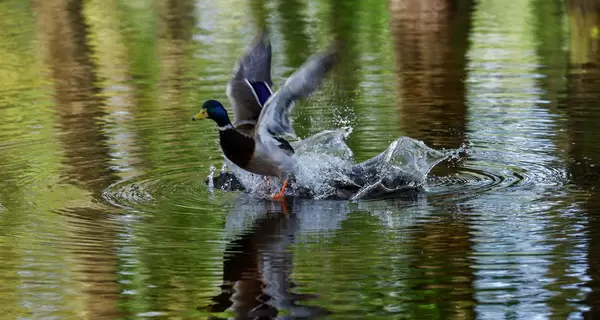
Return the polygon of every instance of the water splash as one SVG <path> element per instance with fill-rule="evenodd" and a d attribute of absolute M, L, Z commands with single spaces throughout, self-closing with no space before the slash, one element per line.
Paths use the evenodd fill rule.
<path fill-rule="evenodd" d="M 208 186 L 209 192 L 211 192 L 212 193 L 214 189 L 214 176 L 215 168 L 212 164 L 210 167 L 210 172 L 207 179 L 208 179 L 207 188 Z M 225 172 L 225 169 L 223 164 L 223 167 L 221 171 L 221 173 Z"/>
<path fill-rule="evenodd" d="M 389 147 L 382 153 L 364 162 L 356 164 L 352 150 L 346 144 L 345 140 L 352 131 L 348 129 L 324 131 L 303 140 L 292 143 L 298 163 L 288 195 L 307 197 L 318 199 L 349 199 L 356 200 L 384 196 L 408 189 L 413 189 L 421 186 L 430 170 L 441 161 L 451 156 L 453 152 L 443 152 L 427 147 L 423 142 L 406 137 L 401 137 L 391 143 Z M 226 164 L 243 189 L 260 197 L 268 197 L 277 191 L 281 186 L 279 179 L 273 178 L 267 183 L 265 177 L 247 172 L 226 159 Z M 220 189 L 230 190 L 227 186 Z"/>
<path fill-rule="evenodd" d="M 383 152 L 377 156 L 357 165 L 353 166 L 351 172 L 351 179 L 362 187 L 350 198 L 354 200 L 359 199 L 370 198 L 400 191 L 405 189 L 418 187 L 422 185 L 427 175 L 433 167 L 451 155 L 453 152 L 442 152 L 428 147 L 423 142 L 406 137 L 401 137 L 396 140 Z"/>

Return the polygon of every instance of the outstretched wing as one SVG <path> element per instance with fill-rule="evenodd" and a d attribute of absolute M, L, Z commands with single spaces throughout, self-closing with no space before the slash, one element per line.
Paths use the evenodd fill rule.
<path fill-rule="evenodd" d="M 261 32 L 252 44 L 238 61 L 233 71 L 232 77 L 229 82 L 227 88 L 227 94 L 233 109 L 235 120 L 235 125 L 246 124 L 255 124 L 258 119 L 265 101 L 269 98 L 272 93 L 271 88 L 272 84 L 271 73 L 271 62 L 272 50 L 266 32 Z"/>
<path fill-rule="evenodd" d="M 276 137 L 289 135 L 295 136 L 289 117 L 289 114 L 293 109 L 295 101 L 307 97 L 316 90 L 329 70 L 333 68 L 336 60 L 337 50 L 332 46 L 328 51 L 314 55 L 308 60 L 291 76 L 287 80 L 279 90 L 269 98 L 260 115 L 255 133 L 260 139 L 269 136 Z"/>

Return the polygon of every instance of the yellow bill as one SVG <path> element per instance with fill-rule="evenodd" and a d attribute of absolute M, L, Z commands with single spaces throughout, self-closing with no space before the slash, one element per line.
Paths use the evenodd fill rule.
<path fill-rule="evenodd" d="M 208 117 L 208 115 L 206 109 L 202 109 L 199 113 L 192 117 L 192 120 L 195 121 L 197 119 L 203 119 Z"/>

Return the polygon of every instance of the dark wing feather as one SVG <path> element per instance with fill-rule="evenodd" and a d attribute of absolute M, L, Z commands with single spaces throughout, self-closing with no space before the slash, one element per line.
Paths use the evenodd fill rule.
<path fill-rule="evenodd" d="M 234 112 L 236 126 L 243 123 L 254 123 L 258 120 L 262 107 L 260 99 L 268 94 L 270 97 L 272 84 L 271 73 L 271 62 L 272 50 L 266 32 L 262 32 L 239 60 L 234 68 L 233 74 L 227 86 L 227 93 Z M 261 83 L 260 87 L 254 87 L 255 83 Z M 262 91 L 256 93 L 257 88 Z"/>
<path fill-rule="evenodd" d="M 291 155 L 295 153 L 295 151 L 288 141 L 282 138 L 274 137 L 275 140 L 279 142 L 278 147 L 284 151 L 285 151 L 286 154 Z"/>
<path fill-rule="evenodd" d="M 272 91 L 270 87 L 266 82 L 262 81 L 248 81 L 249 84 L 252 88 L 254 94 L 261 107 L 262 108 L 266 103 L 272 94 Z"/>
<path fill-rule="evenodd" d="M 267 135 L 275 137 L 288 135 L 295 136 L 288 114 L 292 111 L 295 101 L 307 97 L 317 89 L 328 71 L 332 69 L 335 63 L 337 52 L 334 46 L 330 50 L 313 56 L 300 67 L 298 71 L 288 78 L 284 85 L 268 100 L 261 113 L 258 121 L 256 133 L 259 137 L 266 137 Z"/>

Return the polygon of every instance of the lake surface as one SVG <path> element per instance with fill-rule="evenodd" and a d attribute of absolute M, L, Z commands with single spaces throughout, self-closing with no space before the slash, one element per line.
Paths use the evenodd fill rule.
<path fill-rule="evenodd" d="M 92 0 L 0 1 L 0 292 L 0 319 L 214 319 L 226 318 L 421 319 L 600 319 L 600 35 L 597 24 L 600 8 L 594 1 L 506 0 L 455 1 L 439 0 L 344 1 L 340 0 L 227 0 L 211 1 Z M 327 129 L 352 128 L 348 141 L 357 162 L 376 156 L 399 136 L 407 136 L 440 150 L 462 150 L 433 169 L 421 190 L 380 200 L 342 201 L 288 198 L 285 205 L 240 192 L 210 191 L 204 183 L 212 165 L 218 169 L 223 162 L 214 123 L 189 121 L 207 98 L 227 101 L 224 88 L 237 58 L 264 25 L 272 31 L 273 77 L 277 87 L 314 52 L 325 49 L 332 38 L 341 39 L 343 49 L 337 66 L 318 93 L 298 105 L 294 114 L 296 132 L 303 138 Z"/>

